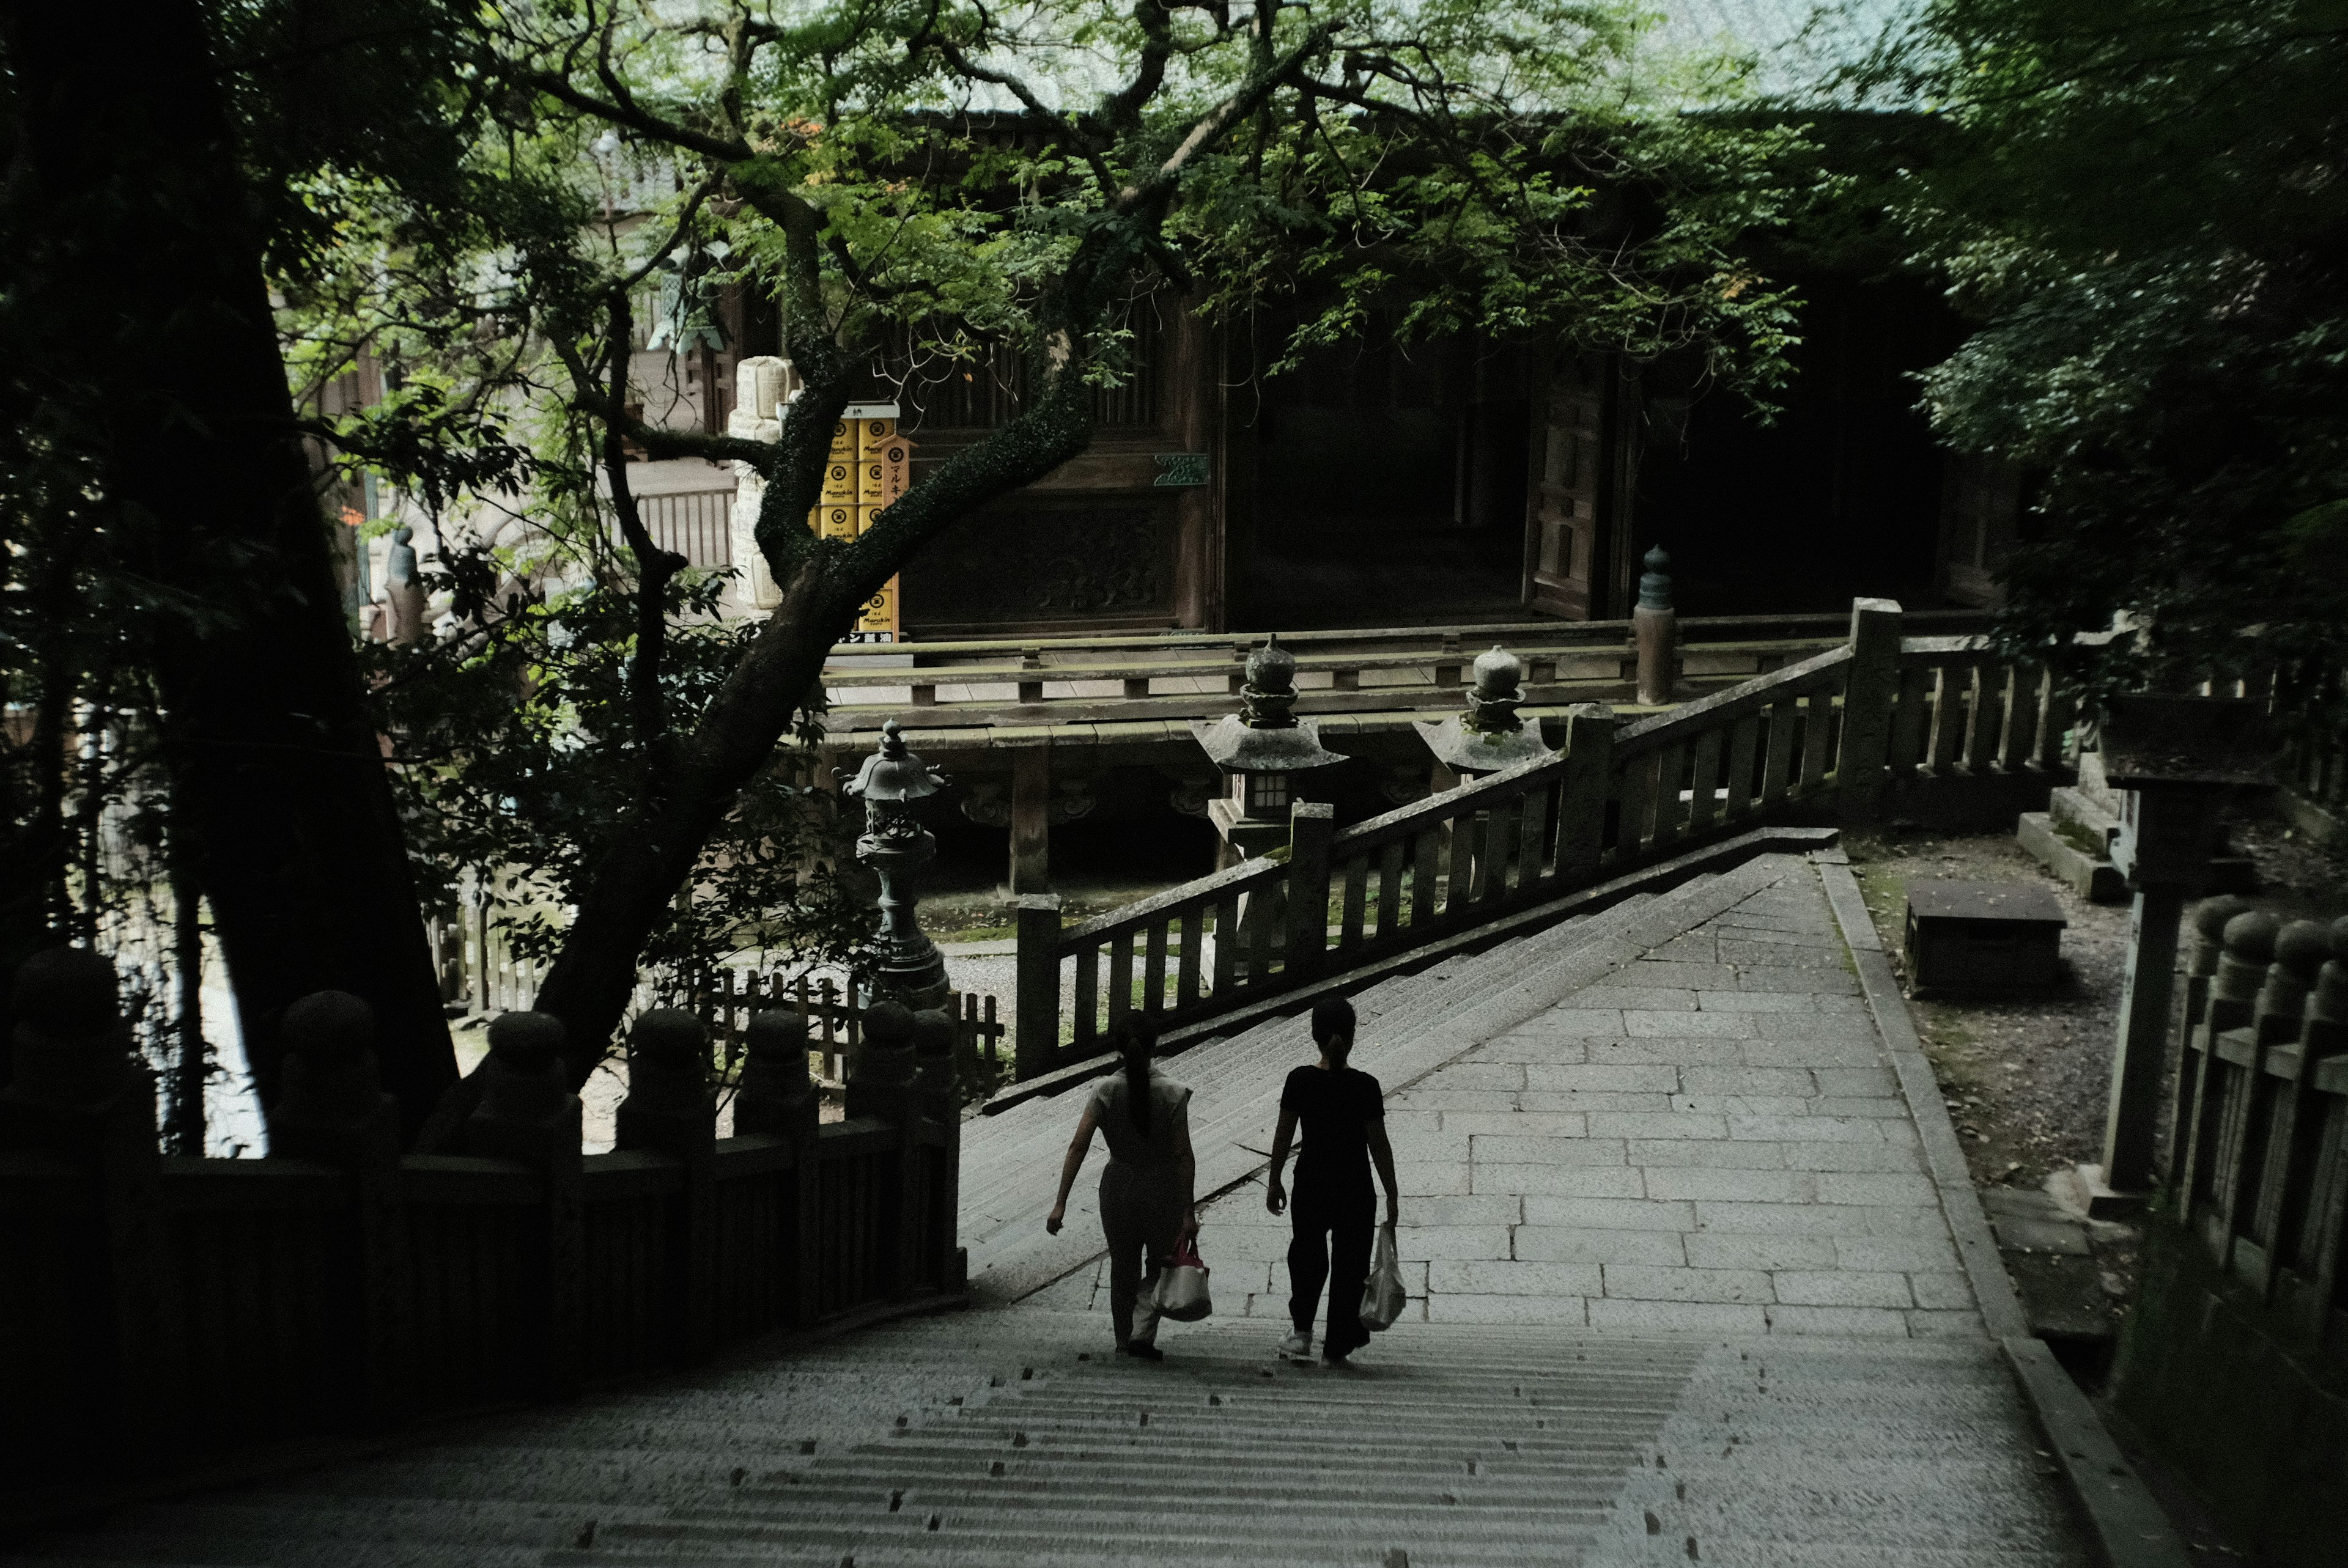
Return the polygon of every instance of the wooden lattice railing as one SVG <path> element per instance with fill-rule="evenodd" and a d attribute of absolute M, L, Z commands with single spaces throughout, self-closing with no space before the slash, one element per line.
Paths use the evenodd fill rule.
<path fill-rule="evenodd" d="M 1066 929 L 1053 897 L 1021 900 L 1015 1038 L 1022 1080 L 1097 1053 L 1102 1035 L 1132 1010 L 1146 1009 L 1161 1030 L 1203 1023 L 1553 901 L 1701 843 L 1763 823 L 1875 815 L 1885 792 L 1921 774 L 1949 779 L 2051 768 L 2063 759 L 2069 713 L 2041 665 L 2003 661 L 1979 637 L 1901 638 L 1900 609 L 1886 600 L 1858 600 L 1844 644 L 1626 726 L 1594 704 L 1570 713 L 1563 749 L 1335 833 L 1328 806 L 1297 804 L 1286 857 L 1250 861 Z M 1063 972 L 1073 967 L 1073 1004 L 1063 1018 Z"/>

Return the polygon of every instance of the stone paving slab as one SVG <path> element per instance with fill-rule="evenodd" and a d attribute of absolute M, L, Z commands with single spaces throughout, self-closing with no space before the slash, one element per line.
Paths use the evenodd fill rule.
<path fill-rule="evenodd" d="M 1983 1333 L 1911 1116 L 1849 964 L 1815 869 L 1790 860 L 1768 881 L 1678 935 L 1647 927 L 1652 949 L 1388 1098 L 1405 1189 L 1399 1252 L 1414 1266 L 1411 1317 L 1430 1322 L 1556 1324 L 1643 1332 L 1930 1337 Z M 1201 1249 L 1245 1270 L 1241 1316 L 1285 1315 L 1284 1224 L 1262 1213 L 1260 1184 L 1250 1184 L 1210 1207 Z M 1079 1308 L 1103 1298 L 1097 1280 L 1075 1280 L 1054 1299 Z"/>

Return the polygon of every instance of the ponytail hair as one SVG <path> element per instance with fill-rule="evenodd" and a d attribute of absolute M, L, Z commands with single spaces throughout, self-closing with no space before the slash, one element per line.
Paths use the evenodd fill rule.
<path fill-rule="evenodd" d="M 1154 1051 L 1155 1031 L 1146 1024 L 1129 1016 L 1110 1030 L 1109 1040 L 1121 1058 L 1128 1089 L 1128 1114 L 1136 1130 L 1147 1133 L 1150 1120 L 1149 1063 Z"/>

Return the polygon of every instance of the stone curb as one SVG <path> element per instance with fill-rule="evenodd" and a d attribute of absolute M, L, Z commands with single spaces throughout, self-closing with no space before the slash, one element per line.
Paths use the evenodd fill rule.
<path fill-rule="evenodd" d="M 2029 1409 L 2052 1449 L 2107 1568 L 2188 1568 L 2190 1558 L 2164 1512 L 2117 1449 L 2091 1404 L 2042 1341 L 2031 1336 L 2024 1310 L 2003 1265 L 1919 1035 L 1852 872 L 1846 864 L 1819 864 L 1818 869 L 1881 1039 L 1915 1122 L 1945 1215 L 1989 1334 L 1997 1340 Z"/>

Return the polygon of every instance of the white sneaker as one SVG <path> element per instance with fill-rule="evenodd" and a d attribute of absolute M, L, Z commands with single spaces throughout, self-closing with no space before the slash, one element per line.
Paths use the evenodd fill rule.
<path fill-rule="evenodd" d="M 1281 1343 L 1279 1352 L 1282 1357 L 1292 1359 L 1310 1360 L 1312 1353 L 1312 1339 L 1310 1335 L 1303 1332 L 1292 1331 Z"/>

